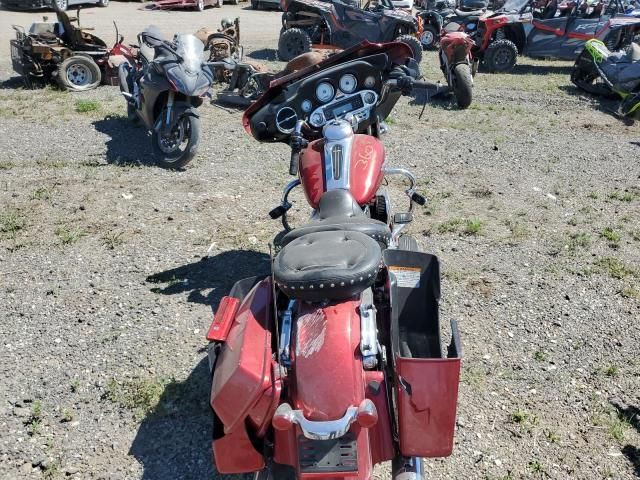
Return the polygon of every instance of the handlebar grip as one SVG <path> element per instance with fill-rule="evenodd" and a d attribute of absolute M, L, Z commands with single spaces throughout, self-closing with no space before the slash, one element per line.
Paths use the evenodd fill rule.
<path fill-rule="evenodd" d="M 289 170 L 289 174 L 295 177 L 298 173 L 299 168 L 299 164 L 300 152 L 296 150 L 292 150 L 291 154 Z"/>
<path fill-rule="evenodd" d="M 426 80 L 414 80 L 412 83 L 412 88 L 415 89 L 424 89 L 422 90 L 436 89 L 440 87 L 437 83 Z"/>

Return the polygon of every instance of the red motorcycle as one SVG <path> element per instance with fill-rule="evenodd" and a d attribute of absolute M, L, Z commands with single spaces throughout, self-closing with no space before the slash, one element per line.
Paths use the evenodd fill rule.
<path fill-rule="evenodd" d="M 473 77 L 477 70 L 477 60 L 474 61 L 471 51 L 475 44 L 469 35 L 460 31 L 450 32 L 445 28 L 441 37 L 439 55 L 441 69 L 447 80 L 448 85 L 452 90 L 455 96 L 459 108 L 465 109 L 469 107 L 472 101 Z"/>
<path fill-rule="evenodd" d="M 212 379 L 210 402 L 214 415 L 212 450 L 217 470 L 224 474 L 256 472 L 255 479 L 333 479 L 371 480 L 374 464 L 391 460 L 393 480 L 416 480 L 424 478 L 421 457 L 443 457 L 452 453 L 461 353 L 457 325 L 452 321 L 452 340 L 445 352 L 441 345 L 438 303 L 440 295 L 439 264 L 437 257 L 420 251 L 414 238 L 401 234 L 412 218 L 412 206 L 425 204 L 425 198 L 416 191 L 416 179 L 407 169 L 386 167 L 382 137 L 387 129 L 384 121 L 402 94 L 432 85 L 414 80 L 419 69 L 408 46 L 402 43 L 372 44 L 365 42 L 271 83 L 269 89 L 243 115 L 244 128 L 260 142 L 287 142 L 292 146 L 290 173 L 299 177 L 285 187 L 282 203 L 270 212 L 271 218 L 281 218 L 286 226 L 290 191 L 300 184 L 313 211 L 310 222 L 287 232 L 280 241 L 281 249 L 272 260 L 272 275 L 239 280 L 221 301 L 207 335 Z M 385 178 L 397 175 L 408 180 L 409 210 L 392 214 L 389 197 L 382 185 Z"/>

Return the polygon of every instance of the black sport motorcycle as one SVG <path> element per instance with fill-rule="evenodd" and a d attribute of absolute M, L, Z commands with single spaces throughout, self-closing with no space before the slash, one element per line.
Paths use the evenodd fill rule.
<path fill-rule="evenodd" d="M 427 5 L 425 9 L 417 12 L 416 17 L 422 22 L 423 30 L 420 36 L 420 41 L 424 49 L 431 50 L 438 47 L 441 36 L 446 32 L 464 32 L 474 39 L 477 29 L 479 19 L 486 11 L 488 4 L 487 0 L 461 0 L 456 8 L 452 8 L 447 0 L 429 0 L 422 5 Z"/>
<path fill-rule="evenodd" d="M 204 44 L 193 35 L 176 35 L 172 41 L 165 40 L 161 33 L 152 26 L 139 34 L 140 51 L 138 55 L 121 64 L 119 68 L 119 80 L 121 92 L 127 101 L 128 116 L 131 121 L 141 121 L 147 129 L 152 130 L 152 147 L 157 162 L 165 168 L 180 169 L 189 163 L 195 155 L 200 139 L 200 119 L 197 108 L 203 103 L 203 97 L 213 84 L 213 73 L 204 62 Z"/>

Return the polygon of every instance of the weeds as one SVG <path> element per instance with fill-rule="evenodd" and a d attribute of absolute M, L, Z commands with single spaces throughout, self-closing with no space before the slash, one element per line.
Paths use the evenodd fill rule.
<path fill-rule="evenodd" d="M 74 243 L 80 239 L 85 233 L 78 229 L 71 229 L 65 226 L 60 226 L 55 231 L 56 236 L 59 238 L 62 245 L 69 245 Z"/>
<path fill-rule="evenodd" d="M 34 200 L 49 200 L 51 196 L 51 191 L 53 190 L 49 187 L 41 187 L 32 192 L 29 199 Z"/>
<path fill-rule="evenodd" d="M 540 362 L 544 362 L 548 360 L 549 356 L 547 353 L 541 350 L 539 350 L 534 353 L 534 359 Z"/>
<path fill-rule="evenodd" d="M 42 404 L 40 400 L 35 400 L 32 405 L 30 416 L 26 423 L 27 426 L 29 426 L 30 430 L 29 434 L 32 436 L 39 435 L 41 432 L 43 416 L 43 411 Z"/>
<path fill-rule="evenodd" d="M 600 236 L 605 239 L 609 241 L 609 246 L 616 248 L 621 239 L 620 233 L 611 228 L 607 227 L 601 232 Z"/>
<path fill-rule="evenodd" d="M 640 289 L 629 286 L 624 288 L 623 288 L 621 292 L 620 292 L 622 297 L 625 298 L 640 300 Z"/>
<path fill-rule="evenodd" d="M 482 221 L 478 219 L 473 219 L 475 220 L 467 220 L 466 223 L 464 230 L 464 233 L 468 235 L 477 235 L 481 232 L 482 228 Z"/>
<path fill-rule="evenodd" d="M 87 113 L 92 112 L 97 110 L 101 107 L 100 102 L 96 101 L 84 100 L 78 100 L 75 104 L 75 111 L 79 113 Z"/>
<path fill-rule="evenodd" d="M 623 279 L 628 276 L 638 276 L 640 272 L 630 267 L 626 266 L 623 262 L 618 259 L 614 257 L 603 257 L 596 260 L 595 265 L 603 270 L 607 273 L 612 277 L 618 279 Z"/>
<path fill-rule="evenodd" d="M 580 232 L 571 234 L 568 246 L 571 251 L 575 251 L 579 248 L 586 248 L 590 245 L 591 241 L 590 235 L 585 232 Z"/>
<path fill-rule="evenodd" d="M 551 443 L 559 443 L 560 441 L 560 436 L 557 432 L 553 431 L 547 431 L 546 434 L 547 440 Z"/>
<path fill-rule="evenodd" d="M 74 417 L 74 414 L 72 410 L 64 408 L 62 412 L 62 422 L 66 423 L 72 421 Z"/>
<path fill-rule="evenodd" d="M 618 367 L 616 365 L 612 364 L 611 364 L 603 370 L 603 372 L 606 376 L 611 377 L 615 377 L 618 375 L 619 371 Z"/>
<path fill-rule="evenodd" d="M 0 232 L 12 238 L 16 236 L 19 231 L 23 229 L 26 225 L 26 217 L 18 210 L 9 210 L 0 214 Z"/>
<path fill-rule="evenodd" d="M 459 227 L 464 221 L 461 219 L 455 218 L 447 221 L 439 225 L 437 228 L 438 233 L 442 234 L 447 233 L 452 233 L 457 231 Z"/>
<path fill-rule="evenodd" d="M 135 419 L 139 421 L 154 410 L 158 404 L 167 382 L 145 378 L 134 378 L 121 383 L 118 382 L 114 379 L 110 379 L 107 384 L 104 398 L 122 407 L 133 411 Z"/>
<path fill-rule="evenodd" d="M 123 232 L 111 232 L 104 235 L 102 239 L 104 246 L 110 250 L 114 250 L 117 246 L 121 245 L 124 241 L 122 238 Z"/>
<path fill-rule="evenodd" d="M 609 194 L 608 197 L 609 199 L 621 201 L 626 202 L 630 202 L 636 199 L 637 195 L 632 192 L 626 192 L 628 191 L 621 192 L 617 190 L 615 190 L 615 191 Z"/>

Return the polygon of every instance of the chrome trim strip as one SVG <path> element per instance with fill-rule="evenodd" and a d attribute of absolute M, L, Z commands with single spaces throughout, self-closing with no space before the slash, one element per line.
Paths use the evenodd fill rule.
<path fill-rule="evenodd" d="M 280 417 L 285 416 L 294 424 L 298 425 L 306 438 L 314 440 L 327 440 L 339 438 L 343 436 L 348 432 L 350 427 L 357 419 L 358 408 L 354 406 L 348 407 L 346 413 L 341 419 L 329 421 L 312 421 L 305 418 L 302 410 L 293 410 L 291 406 L 287 403 L 283 403 L 277 409 L 274 415 Z"/>

